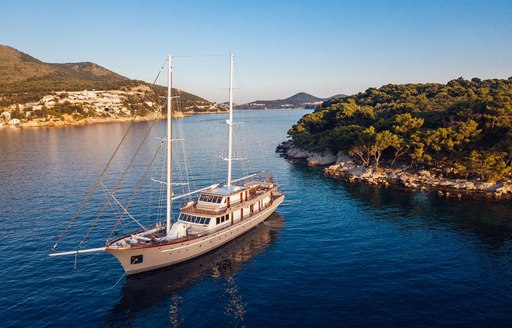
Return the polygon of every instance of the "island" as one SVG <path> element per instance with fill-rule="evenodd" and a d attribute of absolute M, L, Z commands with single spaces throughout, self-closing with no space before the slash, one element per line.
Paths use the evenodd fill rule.
<path fill-rule="evenodd" d="M 313 112 L 302 117 L 288 132 L 291 139 L 277 148 L 288 158 L 306 159 L 309 165 L 330 165 L 322 171 L 330 177 L 379 185 L 404 187 L 425 192 L 434 192 L 443 197 L 483 196 L 494 199 L 510 199 L 512 195 L 512 78 L 483 80 L 476 78 L 469 80 L 458 78 L 443 84 L 437 83 L 415 84 L 389 84 L 379 88 L 370 88 L 364 92 L 342 98 L 334 98 L 322 103 Z"/>
<path fill-rule="evenodd" d="M 258 100 L 248 103 L 235 106 L 238 109 L 253 109 L 257 110 L 268 109 L 314 109 L 318 105 L 333 98 L 340 98 L 345 97 L 345 95 L 339 94 L 331 97 L 325 98 L 319 98 L 310 94 L 304 92 L 300 92 L 285 99 L 269 100 Z"/>

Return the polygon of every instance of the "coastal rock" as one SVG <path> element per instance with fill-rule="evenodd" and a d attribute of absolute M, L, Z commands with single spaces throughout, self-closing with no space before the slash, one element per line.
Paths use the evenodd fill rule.
<path fill-rule="evenodd" d="M 276 152 L 283 153 L 285 153 L 292 145 L 292 141 L 290 140 L 283 142 L 276 147 Z"/>
<path fill-rule="evenodd" d="M 429 171 L 425 170 L 419 170 L 418 173 L 418 175 L 425 177 L 431 177 L 432 175 L 433 174 Z"/>
<path fill-rule="evenodd" d="M 347 155 L 343 152 L 341 151 L 336 154 L 336 163 L 353 163 L 353 160 Z"/>
<path fill-rule="evenodd" d="M 508 194 L 512 194 L 512 184 L 506 183 L 507 182 L 503 183 L 498 187 L 495 192 L 501 194 L 501 195 Z"/>
<path fill-rule="evenodd" d="M 470 181 L 468 181 L 463 183 L 460 186 L 461 189 L 471 190 L 475 190 L 476 189 L 475 185 L 476 184 Z"/>
<path fill-rule="evenodd" d="M 295 145 L 290 141 L 287 141 L 282 143 L 277 147 L 276 151 L 283 153 L 285 157 L 292 159 L 303 159 L 307 160 L 309 166 L 313 166 L 318 165 L 328 165 L 336 163 L 338 156 L 327 150 L 320 153 L 316 152 L 307 151 L 300 148 Z"/>
<path fill-rule="evenodd" d="M 288 157 L 298 159 L 306 159 L 310 156 L 309 153 L 293 145 L 287 149 L 285 153 Z"/>
<path fill-rule="evenodd" d="M 480 181 L 475 184 L 476 188 L 476 189 L 489 192 L 493 192 L 496 191 L 497 188 L 496 183 L 492 182 L 486 182 Z"/>
<path fill-rule="evenodd" d="M 325 151 L 321 153 L 309 153 L 311 152 L 306 153 L 310 156 L 307 157 L 308 165 L 312 166 L 317 165 L 329 165 L 335 163 L 337 160 L 337 156 L 328 151 Z"/>
<path fill-rule="evenodd" d="M 307 160 L 309 166 L 320 165 L 326 165 L 333 164 L 324 169 L 324 174 L 329 177 L 344 179 L 349 182 L 361 182 L 373 185 L 381 185 L 387 187 L 391 185 L 400 186 L 408 189 L 419 190 L 422 192 L 437 192 L 439 197 L 455 198 L 460 199 L 468 194 L 472 194 L 478 197 L 483 195 L 491 199 L 507 199 L 512 198 L 512 182 L 507 180 L 499 182 L 487 182 L 475 179 L 454 179 L 446 177 L 438 170 L 422 170 L 416 171 L 412 168 L 406 165 L 396 168 L 376 168 L 363 166 L 358 164 L 344 152 L 339 152 L 335 155 L 328 150 L 321 153 L 310 152 L 302 150 L 289 141 L 280 145 L 277 150 L 282 151 L 287 158 L 297 158 Z"/>
<path fill-rule="evenodd" d="M 474 180 L 452 179 L 444 177 L 440 174 L 437 175 L 432 172 L 425 170 L 415 172 L 409 167 L 377 169 L 358 165 L 344 154 L 337 154 L 338 159 L 336 164 L 330 166 L 324 170 L 325 175 L 335 178 L 342 178 L 350 182 L 361 182 L 373 185 L 382 185 L 386 187 L 392 185 L 401 186 L 408 189 L 419 190 L 423 192 L 436 191 L 439 197 L 455 198 L 462 199 L 463 195 L 462 190 L 466 193 L 470 192 L 474 195 L 486 195 L 495 199 L 505 199 L 512 196 L 512 182 L 503 182 L 497 183 Z"/>

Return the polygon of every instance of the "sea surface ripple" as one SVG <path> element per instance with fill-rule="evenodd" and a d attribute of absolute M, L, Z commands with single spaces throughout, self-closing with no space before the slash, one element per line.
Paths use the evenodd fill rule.
<path fill-rule="evenodd" d="M 376 327 L 509 326 L 512 317 L 512 206 L 508 203 L 488 203 L 483 201 L 439 199 L 428 194 L 388 190 L 371 186 L 348 184 L 323 177 L 321 169 L 287 161 L 275 153 L 275 147 L 286 138 L 286 131 L 307 111 L 299 110 L 245 111 L 239 115 L 244 136 L 237 145 L 241 155 L 252 160 L 235 165 L 235 174 L 264 169 L 273 173 L 286 193 L 286 200 L 269 220 L 235 241 L 205 256 L 175 267 L 127 278 L 117 260 L 105 253 L 78 256 L 76 272 L 73 257 L 48 258 L 50 249 L 89 191 L 129 125 L 116 123 L 64 128 L 0 129 L 0 274 L 3 291 L 0 295 L 0 326 L 7 327 L 242 327 L 320 327 Z M 189 172 L 197 188 L 225 180 L 226 164 L 217 157 L 225 153 L 226 115 L 197 115 L 176 122 L 184 127 Z M 118 191 L 119 200 L 126 202 L 163 134 L 164 122 L 135 123 L 104 182 L 112 189 L 149 126 L 154 125 L 147 142 L 134 162 L 135 177 L 127 178 Z M 105 196 L 100 193 L 94 196 L 59 247 L 61 251 L 75 249 L 105 201 Z M 147 199 L 155 203 L 159 196 L 151 183 L 145 185 L 129 210 L 136 218 L 154 220 L 162 206 L 148 212 Z M 87 247 L 101 247 L 115 223 L 115 217 L 104 215 L 87 240 Z M 185 172 L 182 165 L 176 172 Z"/>

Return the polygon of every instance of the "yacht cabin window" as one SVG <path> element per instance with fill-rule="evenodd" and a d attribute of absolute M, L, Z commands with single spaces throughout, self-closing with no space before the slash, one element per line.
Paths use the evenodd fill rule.
<path fill-rule="evenodd" d="M 219 225 L 219 224 L 224 222 L 228 220 L 228 215 L 225 215 L 221 217 L 217 217 L 216 220 L 216 224 Z"/>
<path fill-rule="evenodd" d="M 197 223 L 202 224 L 209 225 L 210 221 L 210 218 L 200 217 L 185 214 L 181 214 L 179 218 L 180 220 L 192 223 Z"/>
<path fill-rule="evenodd" d="M 221 203 L 223 198 L 223 197 L 211 195 L 208 195 L 202 194 L 199 199 L 200 201 L 214 203 Z"/>

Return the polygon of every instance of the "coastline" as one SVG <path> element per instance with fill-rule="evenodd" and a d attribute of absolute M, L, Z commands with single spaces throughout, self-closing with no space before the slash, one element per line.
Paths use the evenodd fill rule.
<path fill-rule="evenodd" d="M 153 113 L 143 116 L 135 116 L 135 118 L 131 116 L 122 116 L 100 117 L 90 117 L 77 120 L 70 115 L 63 114 L 62 119 L 57 120 L 47 119 L 32 120 L 27 122 L 22 122 L 16 125 L 0 125 L 0 128 L 28 128 L 51 127 L 80 126 L 92 124 L 112 123 L 121 122 L 132 122 L 130 121 L 140 122 L 158 120 L 164 120 L 166 116 L 159 116 L 158 113 Z M 199 114 L 218 114 L 227 113 L 222 111 L 212 112 L 190 112 L 178 112 L 173 115 L 174 120 Z"/>
<path fill-rule="evenodd" d="M 491 200 L 512 200 L 512 181 L 505 181 L 489 182 L 476 179 L 446 178 L 441 173 L 433 170 L 415 169 L 409 166 L 400 166 L 396 168 L 379 168 L 367 167 L 358 164 L 344 153 L 333 154 L 327 150 L 321 153 L 305 151 L 297 147 L 290 141 L 286 141 L 277 147 L 276 151 L 282 153 L 285 158 L 293 160 L 305 160 L 310 167 L 319 165 L 326 166 L 323 170 L 325 176 L 335 179 L 340 179 L 352 183 L 362 183 L 390 188 L 397 188 L 428 193 L 434 193 L 439 197 L 460 199 L 465 198 L 475 198 Z"/>

